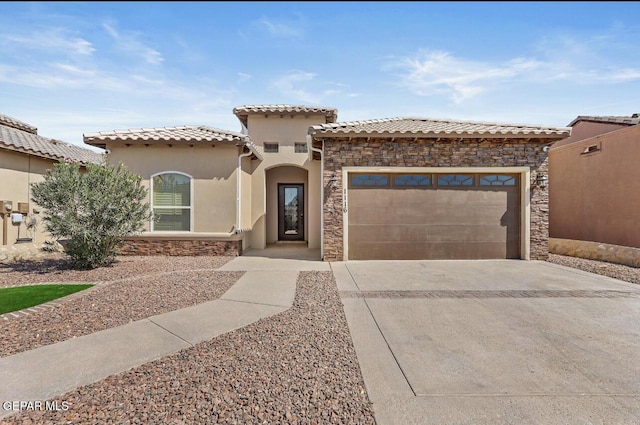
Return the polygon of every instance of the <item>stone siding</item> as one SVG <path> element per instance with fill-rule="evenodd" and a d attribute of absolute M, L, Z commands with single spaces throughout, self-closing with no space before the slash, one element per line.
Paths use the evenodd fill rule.
<path fill-rule="evenodd" d="M 223 241 L 219 240 L 201 239 L 173 240 L 169 239 L 128 238 L 120 249 L 120 255 L 138 255 L 142 256 L 155 255 L 178 256 L 238 256 L 242 255 L 242 240 Z"/>
<path fill-rule="evenodd" d="M 378 167 L 382 166 L 395 167 L 518 167 L 525 166 L 530 167 L 531 189 L 531 236 L 530 258 L 536 260 L 548 259 L 548 189 L 534 186 L 538 175 L 548 175 L 548 155 L 543 149 L 546 144 L 551 144 L 555 139 L 536 139 L 532 141 L 525 139 L 431 139 L 351 138 L 325 138 L 324 143 L 325 168 L 323 177 L 325 184 L 324 215 L 324 261 L 343 261 L 343 225 L 342 196 L 343 192 L 342 167 L 355 166 Z M 337 187 L 331 188 L 328 181 L 333 177 L 337 180 Z"/>

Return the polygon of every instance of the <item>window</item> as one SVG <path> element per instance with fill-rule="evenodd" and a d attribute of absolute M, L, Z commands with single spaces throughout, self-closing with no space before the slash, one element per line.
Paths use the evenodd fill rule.
<path fill-rule="evenodd" d="M 308 152 L 306 143 L 295 143 L 294 148 L 294 152 L 297 153 L 306 153 Z"/>
<path fill-rule="evenodd" d="M 474 186 L 474 180 L 472 175 L 450 174 L 443 175 L 438 175 L 437 182 L 438 186 L 443 187 L 449 186 L 450 187 L 467 187 Z"/>
<path fill-rule="evenodd" d="M 369 187 L 385 187 L 389 185 L 389 177 L 386 175 L 364 174 L 360 175 L 353 175 L 351 178 L 351 186 L 356 188 Z"/>
<path fill-rule="evenodd" d="M 516 186 L 516 181 L 514 176 L 506 175 L 481 175 L 480 182 L 480 186 Z"/>
<path fill-rule="evenodd" d="M 426 187 L 431 186 L 431 176 L 428 174 L 413 174 L 411 175 L 399 175 L 394 177 L 394 185 L 397 187 Z"/>
<path fill-rule="evenodd" d="M 191 208 L 192 203 L 191 196 L 191 177 L 185 174 L 173 172 L 158 174 L 152 177 L 152 206 L 155 219 L 153 226 L 153 231 L 191 231 Z"/>
<path fill-rule="evenodd" d="M 264 152 L 267 153 L 278 153 L 279 151 L 279 147 L 278 143 L 264 143 Z"/>

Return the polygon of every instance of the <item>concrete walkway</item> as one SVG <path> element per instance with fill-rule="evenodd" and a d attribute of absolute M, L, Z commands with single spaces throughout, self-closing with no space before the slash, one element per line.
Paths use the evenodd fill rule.
<path fill-rule="evenodd" d="M 306 249 L 276 249 L 253 251 L 247 256 L 237 257 L 218 270 L 240 270 L 246 272 L 220 299 L 148 318 L 117 327 L 6 357 L 0 359 L 0 401 L 45 401 L 82 386 L 99 381 L 111 375 L 122 372 L 250 324 L 258 320 L 284 311 L 291 307 L 295 296 L 297 275 L 300 270 L 329 270 L 329 265 L 315 259 L 315 251 Z M 15 412 L 0 409 L 0 418 L 8 416 Z M 290 258 L 274 258 L 284 255 Z"/>

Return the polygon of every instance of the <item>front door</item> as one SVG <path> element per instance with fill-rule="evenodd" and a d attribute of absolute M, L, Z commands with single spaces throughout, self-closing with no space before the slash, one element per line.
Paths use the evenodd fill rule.
<path fill-rule="evenodd" d="M 278 184 L 278 240 L 287 241 L 291 241 L 304 240 L 304 184 Z"/>

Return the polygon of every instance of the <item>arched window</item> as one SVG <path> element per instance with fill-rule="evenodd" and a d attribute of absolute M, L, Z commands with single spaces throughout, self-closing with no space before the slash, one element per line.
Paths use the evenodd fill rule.
<path fill-rule="evenodd" d="M 152 205 L 154 217 L 153 227 L 153 231 L 191 231 L 192 193 L 192 177 L 186 174 L 177 172 L 164 172 L 152 176 Z"/>

